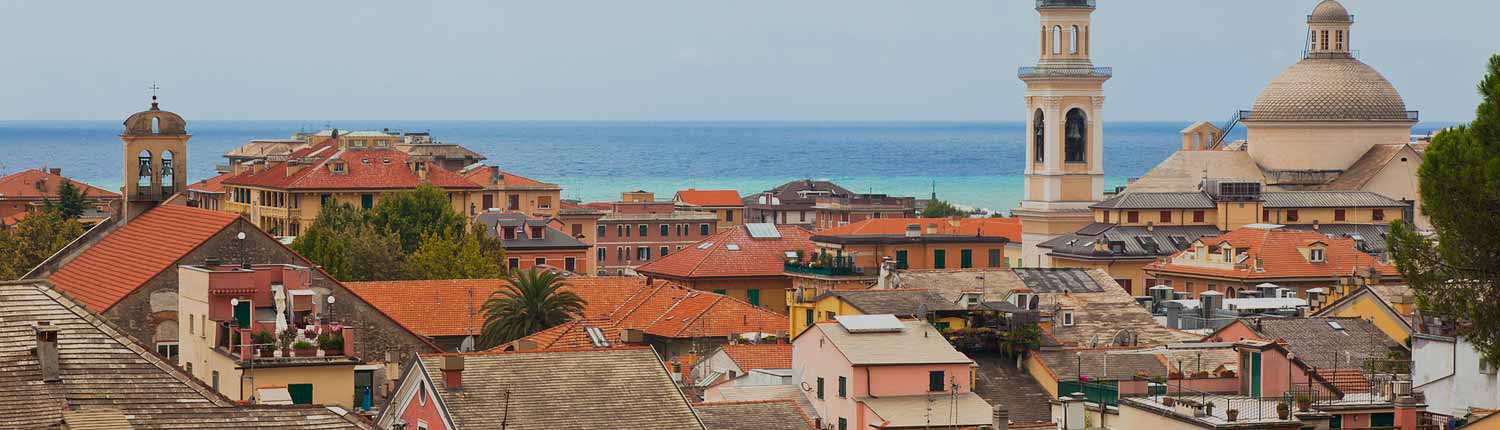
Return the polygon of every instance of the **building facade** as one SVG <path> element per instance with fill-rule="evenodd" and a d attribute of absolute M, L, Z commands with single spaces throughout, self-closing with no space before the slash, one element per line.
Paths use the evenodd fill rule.
<path fill-rule="evenodd" d="M 72 183 L 84 195 L 86 207 L 79 221 L 87 225 L 92 225 L 110 217 L 113 212 L 113 205 L 120 200 L 121 195 L 80 182 L 71 180 L 62 176 L 60 167 L 47 169 L 29 169 L 0 177 L 0 227 L 13 225 L 30 214 L 42 209 L 47 202 L 57 202 L 60 185 L 66 181 Z"/>
<path fill-rule="evenodd" d="M 674 203 L 649 201 L 635 202 L 614 202 L 611 212 L 598 219 L 595 225 L 595 239 L 594 256 L 596 271 L 602 275 L 621 275 L 634 274 L 637 267 L 696 243 L 717 233 L 719 219 L 716 215 L 702 212 L 677 210 Z"/>
<path fill-rule="evenodd" d="M 857 194 L 855 195 L 818 197 L 814 204 L 816 230 L 826 230 L 859 222 L 868 219 L 891 218 L 913 218 L 918 216 L 915 197 L 899 197 L 880 194 Z"/>
<path fill-rule="evenodd" d="M 487 235 L 501 239 L 505 250 L 504 267 L 511 270 L 561 270 L 568 273 L 579 274 L 593 273 L 593 263 L 589 257 L 592 246 L 559 230 L 551 223 L 545 220 L 528 218 L 525 214 L 491 211 L 475 216 L 475 222 L 484 226 Z"/>
<path fill-rule="evenodd" d="M 491 210 L 522 213 L 534 218 L 544 219 L 558 216 L 561 204 L 561 187 L 555 184 L 543 182 L 502 171 L 497 167 L 474 163 L 459 171 L 463 176 L 484 187 L 482 191 L 470 194 L 467 206 L 471 216 Z"/>
<path fill-rule="evenodd" d="M 680 209 L 713 213 L 719 217 L 719 229 L 726 229 L 745 223 L 745 205 L 736 191 L 732 190 L 699 190 L 691 189 L 677 191 L 673 200 Z"/>
<path fill-rule="evenodd" d="M 802 225 L 812 226 L 816 224 L 816 211 L 814 207 L 819 197 L 846 197 L 855 193 L 829 181 L 815 181 L 809 178 L 786 183 L 767 191 L 748 196 L 743 199 L 745 205 L 748 222 Z"/>

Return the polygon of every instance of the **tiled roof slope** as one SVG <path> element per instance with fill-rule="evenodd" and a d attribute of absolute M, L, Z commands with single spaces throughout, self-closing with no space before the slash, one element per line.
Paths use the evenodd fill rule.
<path fill-rule="evenodd" d="M 1398 208 L 1405 207 L 1406 204 L 1376 193 L 1360 191 L 1292 191 L 1290 192 L 1265 192 L 1262 196 L 1265 208 Z"/>
<path fill-rule="evenodd" d="M 741 198 L 735 190 L 705 190 L 687 189 L 676 192 L 675 200 L 680 203 L 694 206 L 707 207 L 735 207 L 744 206 Z"/>
<path fill-rule="evenodd" d="M 463 386 L 461 390 L 447 390 L 441 368 L 442 355 L 423 355 L 421 359 L 445 406 L 461 429 L 499 429 L 503 421 L 510 430 L 631 429 L 700 430 L 704 427 L 653 351 L 648 348 L 523 352 L 492 352 L 464 354 Z"/>
<path fill-rule="evenodd" d="M 1091 205 L 1090 208 L 1103 209 L 1214 209 L 1217 204 L 1206 194 L 1199 191 L 1191 192 L 1132 192 L 1117 195 L 1102 202 Z"/>
<path fill-rule="evenodd" d="M 407 165 L 409 155 L 396 149 L 339 149 L 335 140 L 311 147 L 300 149 L 288 156 L 290 161 L 271 164 L 261 171 L 245 171 L 233 177 L 223 180 L 224 184 L 250 186 L 277 189 L 302 189 L 309 190 L 332 189 L 403 189 L 414 188 L 423 183 L 429 183 L 439 188 L 452 189 L 478 189 L 482 187 L 457 174 L 441 168 L 435 163 L 427 163 L 427 177 L 423 179 Z M 293 161 L 304 159 L 312 161 L 291 174 L 287 173 L 288 166 Z M 347 168 L 345 173 L 334 173 L 328 165 L 336 160 L 342 160 Z"/>
<path fill-rule="evenodd" d="M 1150 228 L 1142 226 L 1124 226 L 1102 223 L 1092 223 L 1072 233 L 1065 234 L 1041 243 L 1038 247 L 1050 250 L 1049 255 L 1078 259 L 1154 259 L 1161 256 L 1167 256 L 1186 248 L 1191 242 L 1200 238 L 1217 236 L 1223 233 L 1216 226 L 1210 225 L 1188 226 L 1158 226 Z M 1123 244 L 1118 253 L 1106 247 L 1102 250 L 1095 249 L 1099 241 L 1104 241 L 1106 246 L 1111 242 Z M 1154 250 L 1147 248 L 1140 239 L 1148 237 L 1157 245 Z M 1181 239 L 1181 242 L 1174 240 L 1174 236 Z"/>
<path fill-rule="evenodd" d="M 1362 369 L 1364 364 L 1363 360 L 1369 358 L 1384 358 L 1388 352 L 1403 348 L 1371 322 L 1357 317 L 1310 317 L 1306 318 L 1257 318 L 1240 321 L 1262 336 L 1264 340 L 1283 340 L 1289 350 L 1309 365 L 1321 369 Z M 1340 328 L 1335 328 L 1330 322 L 1338 324 Z M 1235 341 L 1239 339 L 1223 339 L 1227 341 Z"/>
<path fill-rule="evenodd" d="M 35 199 L 39 200 L 45 197 L 56 198 L 60 184 L 68 178 L 38 169 L 26 169 L 0 178 L 0 198 L 11 199 Z M 71 182 L 83 191 L 86 197 L 95 198 L 120 198 L 119 194 L 104 190 L 79 181 Z"/>
<path fill-rule="evenodd" d="M 1237 248 L 1248 248 L 1249 260 L 1261 258 L 1263 270 L 1254 270 L 1249 263 L 1242 268 L 1226 269 L 1165 262 L 1154 262 L 1144 268 L 1149 271 L 1178 274 L 1227 277 L 1241 279 L 1267 279 L 1323 277 L 1329 278 L 1348 275 L 1357 270 L 1368 270 L 1372 268 L 1384 276 L 1400 277 L 1399 271 L 1393 266 L 1382 263 L 1370 255 L 1356 249 L 1354 240 L 1346 238 L 1332 238 L 1316 232 L 1278 228 L 1270 229 L 1243 227 L 1218 237 L 1202 239 L 1211 250 L 1226 242 Z M 1319 241 L 1327 245 L 1324 252 L 1324 262 L 1313 262 L 1304 257 L 1298 249 Z"/>
<path fill-rule="evenodd" d="M 720 402 L 695 404 L 694 407 L 708 430 L 810 430 L 814 428 L 811 420 L 796 403 L 790 400 L 766 400 L 760 401 Z"/>
<path fill-rule="evenodd" d="M 814 247 L 811 241 L 812 233 L 799 227 L 790 225 L 780 225 L 774 226 L 780 234 L 779 238 L 759 239 L 751 237 L 747 226 L 739 225 L 725 230 L 694 245 L 674 252 L 637 268 L 636 271 L 645 275 L 684 278 L 769 277 L 782 277 L 787 251 L 805 251 Z M 731 244 L 740 250 L 731 250 Z"/>
<path fill-rule="evenodd" d="M 465 168 L 461 174 L 466 178 L 475 183 L 486 187 L 503 188 L 560 189 L 558 185 L 535 180 L 511 173 L 500 171 L 498 167 L 477 164 Z M 498 174 L 499 180 L 495 181 Z"/>
<path fill-rule="evenodd" d="M 851 333 L 839 322 L 819 322 L 814 327 L 853 365 L 950 364 L 971 364 L 972 360 L 952 347 L 939 332 L 925 321 L 902 321 L 904 328 L 897 332 Z M 797 336 L 806 336 L 811 329 Z"/>
<path fill-rule="evenodd" d="M 221 174 L 217 176 L 187 185 L 189 189 L 202 192 L 217 193 L 224 193 L 224 188 L 222 182 L 226 179 L 234 176 L 233 172 Z"/>
<path fill-rule="evenodd" d="M 40 281 L 0 283 L 0 363 L 6 363 L 0 375 L 0 420 L 8 428 L 61 428 L 65 410 L 118 410 L 134 429 L 351 429 L 370 428 L 364 421 L 346 412 L 315 406 L 239 406 L 192 379 L 139 344 L 134 343 L 94 313 Z M 58 357 L 61 373 L 61 382 L 41 383 L 42 372 L 33 349 L 36 345 L 34 327 L 41 322 L 58 328 Z"/>
<path fill-rule="evenodd" d="M 743 371 L 758 369 L 792 369 L 791 350 L 791 345 L 787 343 L 766 343 L 764 344 L 731 344 L 723 346 L 724 351 L 736 364 Z"/>
<path fill-rule="evenodd" d="M 506 281 L 499 279 L 474 279 L 470 280 L 437 280 L 358 282 L 343 283 L 349 290 L 381 311 L 421 335 L 430 337 L 476 335 L 485 322 L 481 306 L 494 293 L 506 288 Z M 607 277 L 574 277 L 566 279 L 567 289 L 579 295 L 587 302 L 584 313 L 585 317 L 605 316 L 646 286 L 643 278 Z"/>
<path fill-rule="evenodd" d="M 1404 149 L 1409 148 L 1420 157 L 1423 149 L 1422 146 L 1405 143 L 1397 144 L 1375 144 L 1362 156 L 1351 165 L 1336 179 L 1329 183 L 1316 187 L 1321 190 L 1333 190 L 1352 191 L 1361 189 L 1388 165 L 1400 154 L 1404 153 Z M 1420 162 L 1420 158 L 1418 159 L 1413 162 Z"/>
<path fill-rule="evenodd" d="M 652 336 L 681 339 L 714 337 L 721 338 L 736 334 L 785 332 L 790 328 L 786 317 L 727 296 L 691 289 L 668 283 L 638 289 L 626 301 L 610 312 L 597 316 L 588 316 L 524 338 L 535 343 L 538 349 L 562 349 L 594 346 L 586 331 L 587 327 L 598 327 L 612 346 L 623 346 L 619 334 L 622 329 L 639 329 Z M 509 344 L 500 349 L 507 349 L 515 344 Z"/>
<path fill-rule="evenodd" d="M 854 307 L 864 314 L 892 314 L 900 316 L 914 316 L 923 315 L 922 311 L 930 312 L 941 311 L 962 310 L 966 309 L 935 291 L 916 289 L 868 289 L 864 290 L 836 290 L 829 293 Z"/>
<path fill-rule="evenodd" d="M 1129 354 L 1129 348 L 1065 348 L 1035 352 L 1038 358 L 1059 381 L 1073 381 L 1079 378 L 1080 372 L 1091 380 L 1131 380 L 1137 372 L 1143 372 L 1150 376 L 1167 376 L 1169 372 L 1168 366 L 1160 356 L 1155 354 Z"/>
<path fill-rule="evenodd" d="M 1289 67 L 1269 82 L 1256 99 L 1247 122 L 1262 121 L 1416 121 L 1406 116 L 1406 105 L 1395 88 L 1376 70 L 1354 58 L 1306 58 Z"/>
<path fill-rule="evenodd" d="M 172 205 L 160 205 L 138 216 L 112 232 L 47 278 L 59 290 L 65 292 L 93 310 L 103 312 L 147 281 L 165 270 L 175 270 L 173 264 L 239 219 L 239 214 Z"/>
<path fill-rule="evenodd" d="M 905 235 L 907 224 L 920 224 L 923 235 L 932 234 L 967 236 L 1002 237 L 1016 243 L 1021 243 L 1021 226 L 1018 218 L 961 218 L 955 221 L 943 218 L 878 218 L 860 221 L 855 223 L 818 232 L 818 236 L 900 236 Z M 936 233 L 929 233 L 928 226 L 936 226 Z"/>

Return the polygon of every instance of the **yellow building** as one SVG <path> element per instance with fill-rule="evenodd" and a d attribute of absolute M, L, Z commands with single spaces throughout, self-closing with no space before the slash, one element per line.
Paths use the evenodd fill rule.
<path fill-rule="evenodd" d="M 557 217 L 561 206 L 561 187 L 555 184 L 539 181 L 502 171 L 497 167 L 480 164 L 473 164 L 459 172 L 472 182 L 482 185 L 483 190 L 469 194 L 467 205 L 470 212 L 481 213 L 493 209 L 508 212 L 520 212 L 534 218 L 547 219 Z"/>
<path fill-rule="evenodd" d="M 1104 189 L 1103 134 L 1102 129 L 1103 85 L 1112 75 L 1112 69 L 1093 66 L 1090 60 L 1092 34 L 1090 24 L 1095 2 L 1040 0 L 1036 3 L 1040 18 L 1040 58 L 1035 66 L 1020 68 L 1019 77 L 1026 85 L 1027 125 L 1024 200 L 1011 212 L 1022 220 L 1023 258 L 1028 266 L 1050 267 L 1050 258 L 1036 245 L 1090 224 L 1089 205 L 1102 200 Z"/>
<path fill-rule="evenodd" d="M 188 373 L 230 399 L 252 403 L 282 403 L 336 405 L 352 409 L 360 407 L 369 400 L 360 396 L 372 396 L 369 375 L 357 379 L 356 366 L 360 364 L 354 356 L 353 329 L 317 319 L 327 312 L 324 296 L 311 288 L 312 268 L 287 265 L 258 265 L 247 268 L 231 264 L 227 266 L 178 266 L 178 363 Z M 284 348 L 260 342 L 256 339 L 274 335 L 279 327 L 291 328 L 295 338 L 307 344 L 292 342 Z"/>
<path fill-rule="evenodd" d="M 673 201 L 679 209 L 683 210 L 713 213 L 719 218 L 718 226 L 719 230 L 729 229 L 745 223 L 745 206 L 741 198 L 735 190 L 704 190 L 688 189 L 678 191 L 675 195 Z"/>
<path fill-rule="evenodd" d="M 1315 317 L 1358 317 L 1372 322 L 1377 328 L 1397 342 L 1406 344 L 1414 331 L 1412 324 L 1416 309 L 1415 296 L 1408 285 L 1342 285 L 1331 289 L 1326 295 L 1318 294 L 1311 297 L 1315 302 L 1311 315 Z"/>
<path fill-rule="evenodd" d="M 866 290 L 838 290 L 830 291 L 810 300 L 796 300 L 796 290 L 788 291 L 791 310 L 789 314 L 793 337 L 817 323 L 833 321 L 836 315 L 862 315 L 891 314 L 901 318 L 931 319 L 934 327 L 942 331 L 962 329 L 967 327 L 967 308 L 945 298 L 940 294 L 932 291 L 912 289 L 870 289 Z"/>

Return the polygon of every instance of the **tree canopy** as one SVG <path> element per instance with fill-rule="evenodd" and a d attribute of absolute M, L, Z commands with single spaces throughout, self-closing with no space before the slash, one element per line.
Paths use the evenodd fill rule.
<path fill-rule="evenodd" d="M 30 213 L 13 227 L 6 229 L 0 229 L 0 279 L 16 279 L 24 275 L 34 267 L 83 234 L 84 228 L 77 220 L 65 218 L 58 210 L 49 208 Z"/>
<path fill-rule="evenodd" d="M 58 199 L 55 203 L 49 199 L 45 203 L 44 207 L 56 210 L 63 219 L 74 220 L 81 218 L 87 206 L 87 198 L 84 191 L 69 180 L 63 179 L 59 185 L 58 192 Z"/>
<path fill-rule="evenodd" d="M 540 271 L 532 268 L 525 271 L 512 272 L 504 278 L 507 284 L 504 289 L 495 292 L 482 306 L 485 320 L 480 341 L 481 348 L 486 350 L 570 321 L 583 314 L 587 302 L 572 291 L 563 290 L 567 285 L 564 278 L 557 274 L 547 271 Z"/>
<path fill-rule="evenodd" d="M 1419 306 L 1426 316 L 1437 316 L 1448 322 L 1458 322 L 1463 336 L 1491 363 L 1500 363 L 1500 243 L 1492 239 L 1500 228 L 1500 140 L 1500 55 L 1489 59 L 1487 75 L 1477 87 L 1483 99 L 1472 123 L 1439 132 L 1424 152 L 1422 164 L 1418 172 L 1422 209 L 1436 230 L 1430 235 L 1402 222 L 1393 223 L 1391 247 L 1399 269 L 1415 291 Z"/>
<path fill-rule="evenodd" d="M 966 217 L 970 213 L 954 206 L 950 203 L 942 200 L 930 200 L 920 216 L 926 218 L 946 218 L 952 216 Z"/>

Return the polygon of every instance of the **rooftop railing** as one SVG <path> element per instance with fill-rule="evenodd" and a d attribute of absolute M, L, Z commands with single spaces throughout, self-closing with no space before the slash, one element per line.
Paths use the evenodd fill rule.
<path fill-rule="evenodd" d="M 1076 8 L 1081 7 L 1096 8 L 1096 0 L 1036 0 L 1036 8 L 1050 8 L 1054 7 L 1059 8 Z"/>
<path fill-rule="evenodd" d="M 1018 68 L 1018 77 L 1112 77 L 1112 67 L 1045 67 L 1027 66 Z"/>

